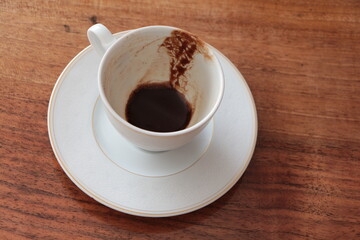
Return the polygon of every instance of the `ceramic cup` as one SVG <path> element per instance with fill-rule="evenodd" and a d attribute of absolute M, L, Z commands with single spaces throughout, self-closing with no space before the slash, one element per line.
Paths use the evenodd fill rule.
<path fill-rule="evenodd" d="M 151 151 L 165 151 L 180 147 L 191 141 L 196 135 L 200 133 L 213 117 L 220 104 L 224 89 L 224 77 L 220 63 L 207 44 L 188 32 L 170 26 L 149 26 L 129 31 L 117 40 L 103 24 L 96 24 L 88 29 L 88 39 L 98 54 L 102 57 L 98 73 L 98 83 L 100 95 L 108 118 L 117 131 L 133 144 L 143 149 Z M 140 84 L 170 81 L 171 76 L 183 59 L 175 59 L 177 54 L 170 54 L 172 40 L 167 42 L 167 49 L 163 44 L 173 36 L 176 44 L 182 43 L 181 36 L 191 37 L 197 50 L 192 57 L 191 62 L 187 62 L 186 71 L 183 75 L 177 75 L 179 78 L 176 85 L 177 90 L 183 94 L 192 107 L 193 113 L 188 126 L 182 130 L 171 132 L 155 132 L 142 129 L 135 126 L 126 121 L 126 105 L 129 97 L 133 90 Z M 186 46 L 190 48 L 195 46 Z"/>

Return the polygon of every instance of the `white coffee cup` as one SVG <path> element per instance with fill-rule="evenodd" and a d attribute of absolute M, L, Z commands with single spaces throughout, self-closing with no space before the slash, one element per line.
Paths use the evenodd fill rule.
<path fill-rule="evenodd" d="M 164 26 L 149 26 L 129 31 L 117 40 L 106 27 L 101 24 L 96 24 L 88 29 L 88 38 L 92 46 L 102 56 L 98 73 L 98 82 L 100 97 L 105 107 L 106 114 L 114 127 L 129 141 L 140 148 L 151 151 L 165 151 L 180 147 L 191 141 L 196 135 L 200 133 L 213 117 L 220 104 L 224 89 L 224 77 L 220 63 L 207 44 L 199 40 L 201 51 L 196 52 L 189 67 L 180 82 L 178 90 L 184 95 L 193 108 L 193 114 L 187 127 L 182 130 L 171 132 L 155 132 L 142 129 L 131 124 L 126 119 L 126 105 L 130 95 L 138 84 L 169 81 L 171 57 L 165 48 L 160 45 L 175 32 L 181 32 L 197 38 L 189 33 L 174 27 Z"/>

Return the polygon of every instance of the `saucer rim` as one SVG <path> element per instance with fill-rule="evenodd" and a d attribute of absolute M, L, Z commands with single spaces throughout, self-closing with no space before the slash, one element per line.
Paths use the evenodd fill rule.
<path fill-rule="evenodd" d="M 89 196 L 98 202 L 106 206 L 115 210 L 133 215 L 148 217 L 166 217 L 179 215 L 191 212 L 199 209 L 217 200 L 233 187 L 243 174 L 247 168 L 252 158 L 255 148 L 257 139 L 258 127 L 258 122 L 256 108 L 254 98 L 246 81 L 238 69 L 228 58 L 215 48 L 209 45 L 212 50 L 218 54 L 232 66 L 245 85 L 245 88 L 250 98 L 254 119 L 254 129 L 251 147 L 252 148 L 248 155 L 243 159 L 246 159 L 244 166 L 225 186 L 223 189 L 213 194 L 203 201 L 192 206 L 176 210 L 156 211 L 147 211 L 143 209 L 133 209 L 128 207 L 126 208 L 120 206 L 116 203 L 104 198 L 86 187 L 74 176 L 73 176 L 63 160 L 61 154 L 57 145 L 54 133 L 52 129 L 53 124 L 51 124 L 53 109 L 57 93 L 66 75 L 76 64 L 83 55 L 94 49 L 90 46 L 88 46 L 78 53 L 67 65 L 59 76 L 52 91 L 48 106 L 47 122 L 48 126 L 48 132 L 49 138 L 55 157 L 65 173 L 71 179 L 73 183 Z M 126 31 L 113 34 L 117 37 L 127 32 Z"/>

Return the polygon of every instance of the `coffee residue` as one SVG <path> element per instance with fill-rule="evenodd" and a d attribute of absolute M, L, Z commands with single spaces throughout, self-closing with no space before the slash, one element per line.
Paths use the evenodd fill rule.
<path fill-rule="evenodd" d="M 187 80 L 185 76 L 186 71 L 191 68 L 191 64 L 194 57 L 195 53 L 199 52 L 204 54 L 204 56 L 208 58 L 209 56 L 204 46 L 204 42 L 197 37 L 187 32 L 179 30 L 175 30 L 171 32 L 171 36 L 167 37 L 159 47 L 165 47 L 170 58 L 170 76 L 169 81 L 172 87 L 179 88 L 187 84 Z"/>
<path fill-rule="evenodd" d="M 128 122 L 140 128 L 151 131 L 160 132 L 170 132 L 182 130 L 189 124 L 192 114 L 192 110 L 190 105 L 183 94 L 178 91 L 167 82 L 163 82 L 161 83 L 149 83 L 140 85 L 131 93 L 126 106 L 126 117 Z"/>
<path fill-rule="evenodd" d="M 192 66 L 193 59 L 196 53 L 201 53 L 205 58 L 210 59 L 211 57 L 208 52 L 204 42 L 197 37 L 187 32 L 179 30 L 174 30 L 169 37 L 165 38 L 159 48 L 164 47 L 170 58 L 170 72 L 169 81 L 157 83 L 140 83 L 130 95 L 126 107 L 126 117 L 128 122 L 136 126 L 150 131 L 161 132 L 169 132 L 182 130 L 188 126 L 195 108 L 186 98 L 184 92 L 186 92 L 187 81 L 186 73 Z"/>

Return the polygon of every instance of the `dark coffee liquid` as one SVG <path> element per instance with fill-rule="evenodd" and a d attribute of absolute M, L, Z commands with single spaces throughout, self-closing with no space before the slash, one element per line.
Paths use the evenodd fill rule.
<path fill-rule="evenodd" d="M 147 130 L 158 132 L 170 132 L 184 129 L 188 125 L 191 118 L 192 112 L 191 106 L 185 98 L 183 94 L 179 92 L 167 82 L 165 83 L 155 83 L 139 85 L 131 94 L 126 105 L 126 117 L 128 122 L 140 128 Z"/>

